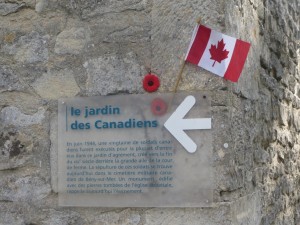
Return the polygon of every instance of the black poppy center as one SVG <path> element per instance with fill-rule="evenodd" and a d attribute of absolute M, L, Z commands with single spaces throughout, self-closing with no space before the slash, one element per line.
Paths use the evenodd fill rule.
<path fill-rule="evenodd" d="M 160 106 L 156 106 L 156 110 L 159 111 L 161 110 L 161 107 Z"/>
<path fill-rule="evenodd" d="M 149 82 L 148 80 L 148 85 L 151 86 L 155 85 L 154 84 L 154 83 L 151 79 Z"/>

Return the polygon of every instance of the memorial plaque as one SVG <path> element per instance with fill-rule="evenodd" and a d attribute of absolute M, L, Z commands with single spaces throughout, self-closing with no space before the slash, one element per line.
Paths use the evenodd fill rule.
<path fill-rule="evenodd" d="M 186 207 L 209 206 L 212 201 L 213 183 L 211 122 L 210 107 L 210 96 L 206 93 L 179 93 L 175 94 L 160 94 L 124 95 L 71 98 L 59 100 L 58 115 L 58 164 L 59 206 L 142 207 Z"/>

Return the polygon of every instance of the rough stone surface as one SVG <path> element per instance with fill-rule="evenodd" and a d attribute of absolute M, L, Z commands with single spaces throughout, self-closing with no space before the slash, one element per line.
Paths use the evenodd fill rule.
<path fill-rule="evenodd" d="M 6 3 L 0 2 L 0 14 L 1 16 L 5 16 L 9 14 L 17 12 L 18 10 L 25 6 L 25 4 L 23 3 L 17 4 L 19 3 Z"/>
<path fill-rule="evenodd" d="M 45 11 L 45 10 L 48 5 L 48 0 L 38 0 L 36 1 L 35 10 L 36 12 L 40 13 L 44 11 Z"/>
<path fill-rule="evenodd" d="M 230 215 L 230 209 L 229 205 L 225 205 L 215 208 L 191 209 L 155 209 L 147 210 L 145 214 L 145 224 L 151 224 L 149 225 L 160 224 L 164 225 L 171 224 L 177 225 L 184 224 L 191 224 L 208 225 L 212 225 L 219 224 L 226 225 L 233 224 Z"/>
<path fill-rule="evenodd" d="M 0 92 L 18 90 L 16 91 L 21 91 L 25 88 L 24 87 L 20 82 L 18 78 L 8 66 L 2 66 L 0 69 Z"/>
<path fill-rule="evenodd" d="M 28 202 L 40 200 L 44 198 L 50 193 L 51 189 L 49 184 L 47 184 L 45 180 L 41 178 L 33 176 L 18 177 L 12 176 L 7 177 L 1 180 L 1 186 L 5 188 L 1 188 L 1 197 L 0 197 L 2 201 L 28 201 Z M 10 185 L 4 185 L 5 183 Z M 40 188 L 35 188 L 38 187 Z"/>
<path fill-rule="evenodd" d="M 13 125 L 17 127 L 22 126 L 26 126 L 35 124 L 39 124 L 45 117 L 44 115 L 45 111 L 43 108 L 39 109 L 39 111 L 33 115 L 26 115 L 19 111 L 19 109 L 15 107 L 6 107 L 1 110 L 0 122 L 1 121 L 4 125 L 8 124 Z"/>
<path fill-rule="evenodd" d="M 88 31 L 83 28 L 70 28 L 72 29 L 62 31 L 57 37 L 55 45 L 55 53 L 60 54 L 80 54 L 84 49 L 89 39 Z"/>
<path fill-rule="evenodd" d="M 27 164 L 31 157 L 30 156 L 32 152 L 33 146 L 33 141 L 31 137 L 25 133 L 21 132 L 17 132 L 12 131 L 8 132 L 2 132 L 0 135 L 0 152 L 2 156 L 0 160 L 0 170 L 6 170 L 16 168 L 23 166 Z"/>
<path fill-rule="evenodd" d="M 0 225 L 14 224 L 19 225 L 70 225 L 119 225 L 123 224 L 138 225 L 197 224 L 206 225 L 300 225 L 299 183 L 300 132 L 300 57 L 299 0 L 239 0 L 235 1 L 215 0 L 168 1 L 162 0 L 87 1 L 83 0 L 0 0 L 0 219 Z M 168 92 L 173 90 L 177 75 L 188 46 L 196 20 L 200 15 L 202 23 L 212 28 L 251 43 L 249 55 L 238 83 L 234 84 L 188 63 L 185 67 L 179 90 L 191 91 L 204 90 L 211 92 L 212 99 L 213 137 L 213 162 L 215 170 L 214 204 L 207 208 L 62 208 L 57 205 L 57 99 L 64 97 L 117 94 L 144 93 L 141 83 L 144 75 L 150 71 L 156 73 L 162 82 L 158 92 Z"/>
<path fill-rule="evenodd" d="M 32 86 L 35 90 L 37 94 L 39 94 L 42 98 L 47 99 L 56 99 L 64 97 L 70 97 L 76 95 L 80 90 L 75 80 L 71 70 L 64 69 L 66 70 L 52 72 L 52 71 L 47 72 L 49 73 L 44 74 L 33 83 Z"/>
<path fill-rule="evenodd" d="M 141 92 L 142 76 L 141 67 L 137 61 L 136 57 L 134 53 L 129 53 L 122 57 L 116 55 L 108 56 L 90 60 L 84 63 L 84 67 L 86 68 L 88 76 L 87 83 L 87 90 L 93 94 L 97 94 L 104 95 L 115 93 L 128 93 Z"/>
<path fill-rule="evenodd" d="M 31 114 L 37 112 L 39 107 L 43 104 L 43 100 L 39 99 L 41 98 L 35 94 L 30 93 L 11 91 L 13 92 L 8 91 L 10 92 L 5 92 L 1 93 L 0 104 L 1 108 L 6 107 L 9 105 L 13 106 L 17 108 L 22 109 L 25 114 Z"/>
<path fill-rule="evenodd" d="M 38 33 L 34 31 L 30 33 L 30 34 L 22 36 L 19 39 L 16 43 L 10 46 L 10 45 L 5 46 L 4 51 L 12 55 L 14 55 L 14 59 L 19 62 L 22 63 L 32 63 L 43 62 L 47 60 L 48 60 L 48 50 L 47 45 L 49 37 L 48 35 L 42 36 Z"/>

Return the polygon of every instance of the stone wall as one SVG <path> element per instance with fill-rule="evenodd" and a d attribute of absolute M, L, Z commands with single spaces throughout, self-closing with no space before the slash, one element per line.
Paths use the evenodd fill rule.
<path fill-rule="evenodd" d="M 149 224 L 258 225 L 300 225 L 300 181 L 299 172 L 300 142 L 299 138 L 300 124 L 300 81 L 299 18 L 300 0 L 294 0 L 194 0 L 186 1 L 144 0 L 95 0 L 91 1 L 75 0 L 0 0 L 0 225 L 48 225 L 127 224 L 136 225 Z M 182 60 L 185 55 L 195 21 L 200 16 L 203 24 L 227 34 L 251 42 L 252 46 L 241 77 L 236 85 L 189 64 L 185 69 L 179 89 L 188 91 L 203 90 L 211 91 L 212 100 L 214 160 L 216 183 L 213 206 L 207 208 L 62 208 L 57 205 L 57 100 L 62 97 L 144 93 L 141 83 L 144 75 L 150 70 L 158 74 L 161 80 L 160 92 L 171 92 Z"/>

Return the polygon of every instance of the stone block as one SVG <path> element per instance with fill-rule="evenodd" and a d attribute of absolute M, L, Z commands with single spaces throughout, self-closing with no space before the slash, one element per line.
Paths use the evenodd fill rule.
<path fill-rule="evenodd" d="M 9 15 L 9 14 L 17 12 L 17 11 L 25 6 L 25 3 L 20 3 L 22 4 L 16 3 L 10 3 L 0 2 L 0 15 L 3 16 Z"/>
<path fill-rule="evenodd" d="M 44 11 L 48 5 L 48 0 L 38 0 L 36 1 L 35 10 L 36 12 L 40 13 Z"/>
<path fill-rule="evenodd" d="M 232 225 L 255 225 L 260 224 L 261 218 L 261 206 L 260 197 L 259 193 L 256 192 L 240 198 L 231 204 L 231 210 L 233 220 Z"/>
<path fill-rule="evenodd" d="M 288 106 L 283 104 L 280 104 L 279 107 L 279 119 L 280 119 L 279 121 L 281 125 L 288 126 L 291 116 L 290 115 L 290 110 Z"/>
<path fill-rule="evenodd" d="M 0 200 L 5 201 L 25 201 L 30 202 L 39 201 L 43 199 L 49 195 L 51 191 L 50 185 L 48 184 L 46 180 L 40 177 L 32 175 L 22 176 L 10 175 L 12 176 L 7 176 L 2 178 L 0 182 Z"/>
<path fill-rule="evenodd" d="M 77 225 L 84 225 L 86 224 L 82 218 L 81 218 L 79 213 L 72 211 L 61 211 L 53 209 L 50 209 L 46 211 L 46 218 L 43 219 L 41 224 L 44 225 L 58 225 L 56 224 L 64 225 L 70 225 L 68 224 Z"/>
<path fill-rule="evenodd" d="M 101 16 L 103 16 L 107 14 L 116 14 L 128 11 L 140 11 L 145 10 L 148 5 L 149 0 L 133 0 L 115 1 L 111 0 L 104 2 L 87 2 L 83 0 L 76 0 L 74 1 L 64 0 L 59 2 L 59 4 L 66 8 L 69 12 L 70 11 L 75 14 L 81 16 L 81 18 L 86 19 Z"/>
<path fill-rule="evenodd" d="M 142 67 L 139 63 L 134 53 L 128 53 L 122 57 L 118 55 L 113 55 L 101 57 L 94 59 L 89 60 L 83 64 L 86 69 L 88 77 L 86 87 L 90 95 L 100 94 L 101 95 L 105 95 L 117 93 L 135 93 L 142 92 Z"/>
<path fill-rule="evenodd" d="M 49 57 L 48 46 L 49 35 L 42 36 L 38 33 L 34 31 L 29 34 L 21 37 L 20 38 L 17 43 L 11 46 L 7 46 L 8 53 L 14 55 L 14 57 L 17 62 L 24 63 L 33 63 L 44 62 L 48 60 Z"/>
<path fill-rule="evenodd" d="M 29 160 L 33 157 L 31 157 L 34 141 L 33 143 L 32 136 L 31 138 L 28 134 L 21 132 L 23 131 L 15 131 L 11 129 L 6 129 L 6 130 L 0 133 L 0 152 L 1 156 L 0 161 L 0 171 L 3 170 L 7 170 L 19 168 L 24 166 L 28 164 Z"/>
<path fill-rule="evenodd" d="M 59 98 L 68 97 L 72 97 L 79 93 L 81 91 L 80 90 L 74 77 L 72 71 L 68 69 L 63 69 L 65 70 L 57 71 L 48 71 L 48 73 L 45 73 L 32 84 L 33 89 L 34 88 L 38 95 L 45 99 L 49 99 L 49 100 L 53 99 L 55 100 Z"/>
<path fill-rule="evenodd" d="M 54 51 L 58 54 L 62 55 L 63 54 L 74 54 L 76 55 L 82 53 L 85 49 L 89 40 L 89 31 L 81 27 L 82 28 L 73 27 L 73 28 L 66 30 L 63 31 L 57 36 Z"/>
<path fill-rule="evenodd" d="M 91 223 L 91 225 L 96 225 L 100 224 L 107 225 L 116 225 L 120 224 L 129 225 L 138 225 L 141 221 L 141 217 L 139 213 L 134 211 L 135 210 L 128 209 L 124 209 L 126 210 L 122 210 L 120 213 L 112 212 L 103 212 L 99 215 L 95 216 Z"/>
<path fill-rule="evenodd" d="M 182 209 L 184 210 L 176 209 L 163 209 L 159 208 L 147 210 L 145 213 L 145 224 L 150 225 L 168 225 L 166 224 L 178 225 L 182 224 L 189 225 L 195 224 L 202 225 L 213 225 L 218 224 L 227 225 L 231 225 L 230 211 L 230 207 L 224 204 L 223 206 L 208 208 L 200 208 Z"/>
<path fill-rule="evenodd" d="M 262 149 L 259 149 L 255 151 L 254 158 L 257 163 L 263 163 L 265 164 L 270 162 L 271 161 L 270 156 L 268 152 Z"/>
<path fill-rule="evenodd" d="M 12 69 L 8 66 L 0 66 L 0 93 L 6 91 L 22 91 L 25 89 L 24 85 L 20 82 L 17 76 Z"/>
<path fill-rule="evenodd" d="M 295 126 L 296 131 L 300 131 L 300 111 L 295 109 L 293 109 L 292 112 L 292 121 L 294 128 Z"/>
<path fill-rule="evenodd" d="M 45 110 L 42 108 L 40 108 L 38 112 L 33 115 L 27 115 L 22 113 L 18 108 L 14 107 L 6 107 L 1 110 L 0 121 L 5 125 L 13 125 L 17 127 L 27 126 L 35 124 L 40 124 L 45 117 L 44 112 L 45 114 Z"/>
<path fill-rule="evenodd" d="M 6 92 L 0 93 L 0 107 L 3 108 L 9 105 L 9 106 L 19 108 L 17 109 L 22 109 L 23 114 L 33 114 L 37 112 L 39 108 L 43 105 L 43 103 L 39 96 L 35 94 L 23 92 L 11 91 L 13 92 Z"/>

